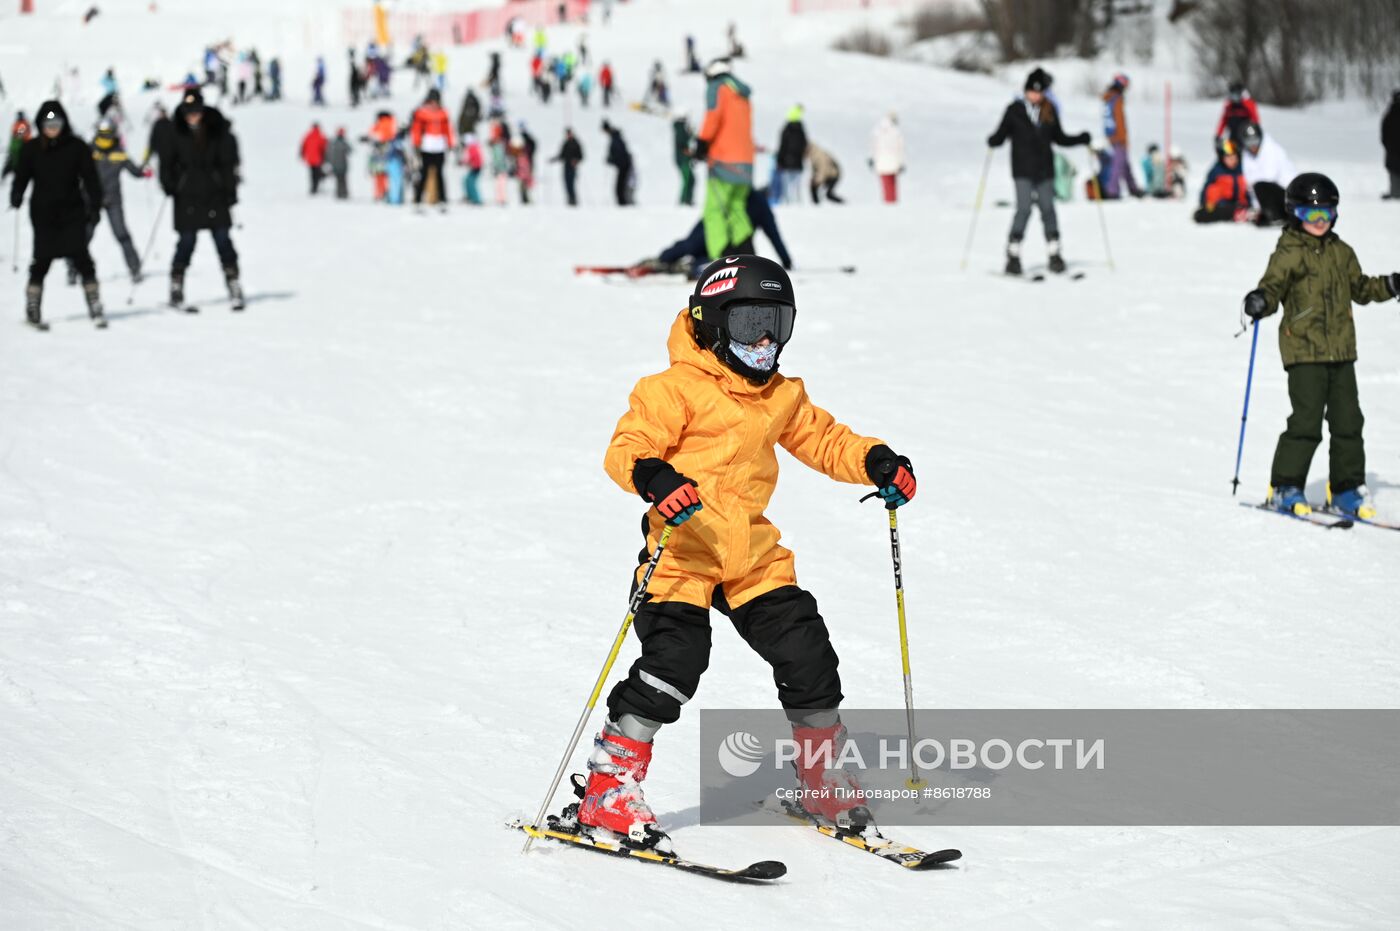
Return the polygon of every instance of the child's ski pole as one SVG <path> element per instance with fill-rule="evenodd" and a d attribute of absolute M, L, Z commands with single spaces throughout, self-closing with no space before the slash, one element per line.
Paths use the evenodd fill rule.
<path fill-rule="evenodd" d="M 904 595 L 902 585 L 902 562 L 897 523 L 897 509 L 888 505 L 890 537 L 902 663 L 903 679 L 910 752 L 909 757 L 911 777 L 905 784 L 912 789 L 922 788 L 926 783 L 920 773 L 913 749 L 916 743 L 912 686 Z M 877 496 L 880 492 L 873 492 L 863 497 L 861 501 Z"/>
<path fill-rule="evenodd" d="M 542 825 L 546 814 L 594 708 L 609 674 L 644 598 L 652 575 L 665 549 L 674 527 L 668 524 L 662 531 L 656 548 L 646 566 L 643 576 L 632 597 L 627 614 L 619 630 L 571 738 L 551 784 L 532 826 L 539 829 Z M 521 853 L 528 852 L 533 841 L 533 836 L 528 836 Z"/>
<path fill-rule="evenodd" d="M 1242 458 L 1242 454 L 1252 382 L 1252 377 L 1259 330 L 1257 321 L 1253 321 L 1251 325 L 1253 332 L 1242 416 L 1234 477 L 1232 481 L 1232 497 L 1236 494 L 1239 483 L 1239 475 Z"/>
<path fill-rule="evenodd" d="M 988 147 L 978 187 L 969 231 L 960 267 L 962 271 L 966 270 L 974 237 L 976 224 L 981 207 L 994 150 Z"/>

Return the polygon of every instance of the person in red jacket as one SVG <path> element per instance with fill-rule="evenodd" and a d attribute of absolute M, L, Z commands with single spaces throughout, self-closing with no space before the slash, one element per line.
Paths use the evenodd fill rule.
<path fill-rule="evenodd" d="M 327 140 L 320 128 L 318 123 L 313 123 L 312 127 L 303 138 L 300 149 L 301 160 L 310 168 L 310 192 L 313 196 L 318 192 L 320 182 L 323 176 L 327 145 Z"/>
<path fill-rule="evenodd" d="M 1259 112 L 1256 103 L 1242 82 L 1236 81 L 1229 85 L 1228 98 L 1223 108 L 1215 135 L 1216 139 L 1227 138 L 1239 145 L 1243 142 L 1242 135 L 1243 129 L 1251 123 L 1260 124 Z"/>
<path fill-rule="evenodd" d="M 443 171 L 446 153 L 455 147 L 450 116 L 441 105 L 439 91 L 434 88 L 428 92 L 426 100 L 413 114 L 410 131 L 411 140 L 421 159 L 421 168 L 414 190 L 414 204 L 421 205 L 425 189 L 430 193 L 429 203 L 441 203 L 444 209 L 447 201 L 445 177 Z"/>
<path fill-rule="evenodd" d="M 604 62 L 598 73 L 598 82 L 602 90 L 603 98 L 603 106 L 606 108 L 610 107 L 614 85 L 614 74 L 609 62 Z"/>

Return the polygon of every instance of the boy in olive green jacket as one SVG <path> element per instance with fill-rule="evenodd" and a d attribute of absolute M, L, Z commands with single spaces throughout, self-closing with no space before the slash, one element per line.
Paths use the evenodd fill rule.
<path fill-rule="evenodd" d="M 1352 305 L 1389 300 L 1400 294 L 1400 274 L 1365 276 L 1352 249 L 1331 230 L 1337 218 L 1338 188 L 1324 175 L 1309 172 L 1296 177 L 1286 189 L 1287 224 L 1258 287 L 1245 296 L 1245 312 L 1256 321 L 1275 312 L 1282 303 L 1284 311 L 1278 337 L 1293 409 L 1273 458 L 1269 504 L 1302 517 L 1312 511 L 1303 492 L 1313 454 L 1320 442 L 1324 415 L 1331 433 L 1328 508 L 1365 520 L 1376 516 L 1365 486 L 1365 461 L 1362 431 L 1364 420 L 1359 403 L 1354 365 L 1357 355 Z"/>

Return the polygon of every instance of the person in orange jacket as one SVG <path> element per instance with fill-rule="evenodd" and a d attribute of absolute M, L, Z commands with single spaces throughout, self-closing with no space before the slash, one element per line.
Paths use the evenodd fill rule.
<path fill-rule="evenodd" d="M 421 204 L 425 188 L 430 184 L 430 174 L 435 178 L 436 197 L 444 206 L 447 201 L 446 186 L 443 171 L 446 154 L 455 146 L 450 116 L 441 105 L 439 91 L 435 88 L 429 91 L 425 101 L 413 114 L 410 132 L 412 143 L 420 155 L 422 164 L 414 192 L 414 205 Z"/>
<path fill-rule="evenodd" d="M 793 553 L 779 544 L 779 530 L 763 515 L 779 476 L 775 446 L 839 482 L 875 485 L 888 508 L 902 506 L 915 496 L 916 485 L 911 463 L 879 440 L 857 434 L 811 401 L 801 380 L 778 372 L 778 356 L 793 334 L 796 311 L 794 291 L 786 270 L 771 260 L 745 254 L 718 260 L 702 272 L 687 307 L 673 321 L 668 341 L 671 367 L 637 382 L 604 457 L 605 471 L 621 487 L 654 505 L 643 522 L 649 548 L 654 550 L 664 525 L 687 525 L 672 537 L 651 578 L 646 600 L 634 618 L 642 654 L 608 697 L 609 716 L 598 737 L 578 813 L 579 823 L 618 834 L 645 845 L 666 843 L 641 790 L 659 727 L 677 720 L 682 706 L 694 696 L 711 649 L 710 606 L 729 617 L 740 635 L 769 664 L 799 747 L 799 772 L 810 812 L 839 825 L 860 825 L 870 820 L 857 784 L 838 770 L 827 771 L 819 760 L 830 751 L 836 759 L 845 736 L 837 709 L 842 699 L 836 654 L 814 597 L 797 585 Z"/>
<path fill-rule="evenodd" d="M 1228 138 L 1219 138 L 1216 144 L 1218 160 L 1208 174 L 1201 191 L 1199 207 L 1192 217 L 1198 223 L 1221 222 L 1246 222 L 1254 219 L 1251 207 L 1251 189 L 1241 169 L 1239 145 Z"/>
<path fill-rule="evenodd" d="M 327 140 L 317 122 L 313 124 L 307 134 L 303 137 L 300 148 L 300 158 L 308 167 L 310 171 L 310 192 L 313 196 L 318 193 L 320 183 L 324 175 L 324 166 L 327 148 Z"/>
<path fill-rule="evenodd" d="M 1138 185 L 1133 175 L 1129 155 L 1129 141 L 1125 109 L 1125 95 L 1129 85 L 1129 79 L 1124 73 L 1115 74 L 1102 97 L 1104 108 L 1104 131 L 1111 148 L 1111 160 L 1107 178 L 1102 194 L 1105 199 L 1115 199 L 1120 197 L 1120 184 L 1125 185 L 1133 197 L 1142 197 L 1145 193 Z"/>
<path fill-rule="evenodd" d="M 388 181 L 387 162 L 389 148 L 397 133 L 397 127 L 393 115 L 387 111 L 381 111 L 377 114 L 375 122 L 368 133 L 362 140 L 370 142 L 372 147 L 369 163 L 369 169 L 373 179 L 375 201 L 386 201 L 389 185 Z"/>
<path fill-rule="evenodd" d="M 752 251 L 753 226 L 748 217 L 746 202 L 753 183 L 753 164 L 755 155 L 749 87 L 731 74 L 728 59 L 718 59 L 707 67 L 707 110 L 700 130 L 696 135 L 696 157 L 706 160 L 708 171 L 703 217 L 707 249 L 711 258 Z"/>

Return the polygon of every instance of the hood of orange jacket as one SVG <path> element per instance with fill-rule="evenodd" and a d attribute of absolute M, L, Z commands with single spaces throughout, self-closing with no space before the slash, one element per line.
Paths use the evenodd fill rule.
<path fill-rule="evenodd" d="M 674 533 L 648 590 L 656 601 L 680 601 L 709 608 L 715 586 L 722 585 L 729 605 L 736 608 L 762 593 L 796 583 L 791 552 L 779 545 L 780 532 L 764 515 L 778 478 L 777 446 L 782 446 L 798 460 L 840 482 L 866 485 L 865 455 L 882 440 L 858 435 L 808 399 L 802 380 L 777 374 L 762 387 L 747 381 L 694 341 L 688 312 L 682 310 L 673 322 L 667 343 L 671 364 L 666 371 L 640 379 L 629 397 L 629 408 L 619 421 L 604 458 L 604 470 L 622 489 L 639 494 L 631 474 L 639 459 L 660 458 L 695 483 L 704 507 Z M 654 508 L 647 511 L 648 549 L 654 547 L 663 523 Z"/>

